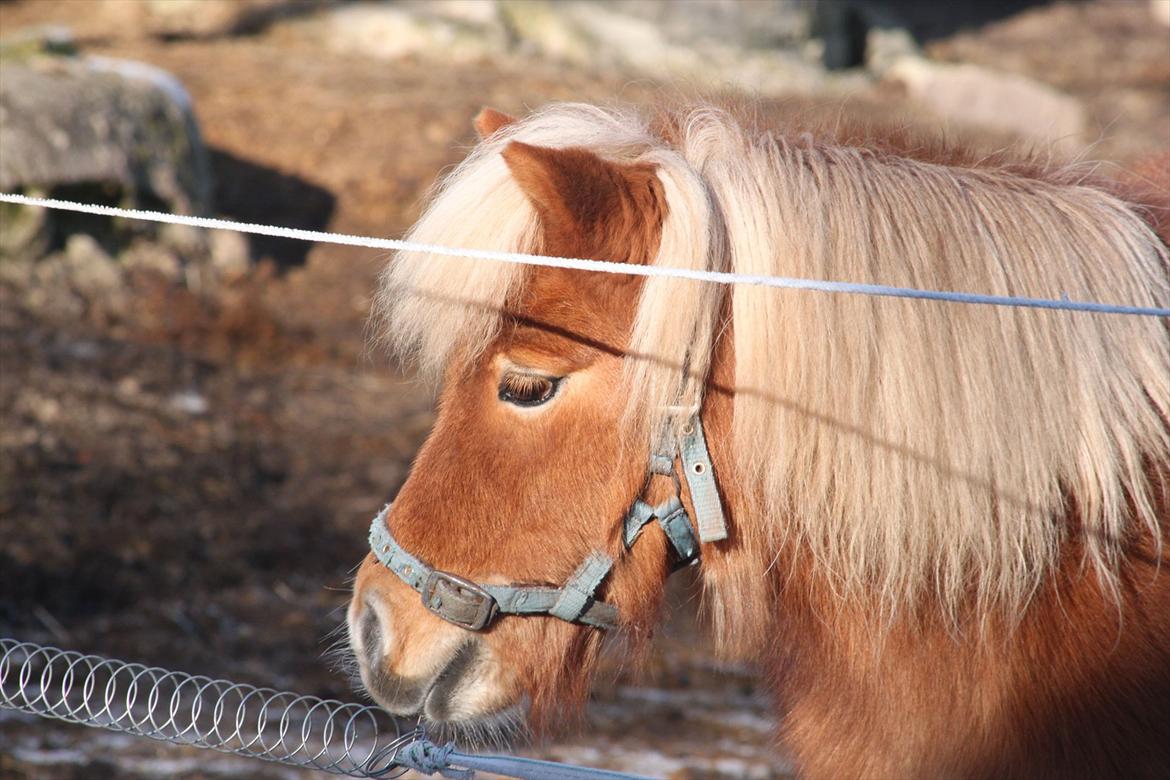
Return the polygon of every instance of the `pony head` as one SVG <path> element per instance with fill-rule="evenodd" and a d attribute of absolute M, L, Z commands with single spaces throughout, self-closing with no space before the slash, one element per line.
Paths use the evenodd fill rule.
<path fill-rule="evenodd" d="M 427 565 L 478 584 L 561 588 L 590 555 L 614 560 L 613 568 L 590 598 L 615 606 L 627 636 L 647 638 L 673 558 L 664 531 L 656 525 L 627 548 L 623 520 L 635 498 L 658 501 L 672 492 L 672 480 L 647 477 L 653 437 L 637 412 L 629 382 L 659 383 L 658 389 L 682 403 L 691 376 L 702 369 L 686 362 L 697 323 L 679 318 L 683 332 L 657 346 L 654 359 L 631 377 L 631 337 L 645 286 L 642 277 L 548 268 L 531 269 L 402 252 L 392 263 L 381 290 L 387 332 L 401 350 L 442 381 L 434 429 L 384 520 L 394 542 Z M 664 245 L 694 242 L 692 215 L 669 213 L 667 189 L 681 186 L 664 173 L 672 160 L 626 124 L 598 112 L 575 123 L 516 122 L 486 109 L 475 122 L 485 142 L 450 178 L 412 233 L 411 240 L 643 264 L 655 263 Z M 372 555 L 361 565 L 349 614 L 352 641 L 364 684 L 378 702 L 397 714 L 423 713 L 434 722 L 482 720 L 525 698 L 538 717 L 585 694 L 602 633 L 595 627 L 550 616 L 503 617 L 474 633 L 429 612 L 420 596 Z M 662 346 L 684 349 L 682 354 L 661 356 Z"/>

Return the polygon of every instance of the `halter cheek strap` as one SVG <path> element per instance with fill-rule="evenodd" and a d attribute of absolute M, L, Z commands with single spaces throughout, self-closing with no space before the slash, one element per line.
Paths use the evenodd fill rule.
<path fill-rule="evenodd" d="M 499 614 L 534 615 L 546 614 L 568 621 L 603 628 L 617 628 L 619 611 L 613 605 L 597 600 L 594 594 L 614 566 L 613 558 L 601 551 L 591 552 L 561 588 L 519 585 L 480 584 L 430 566 L 408 552 L 394 538 L 387 527 L 388 503 L 372 521 L 369 534 L 370 548 L 379 561 L 419 594 L 425 607 L 440 618 L 471 631 L 486 629 Z M 700 542 L 726 538 L 726 526 L 700 421 L 697 413 L 684 429 L 679 451 L 698 520 L 698 536 L 681 500 L 681 487 L 674 471 L 674 457 L 658 454 L 651 455 L 650 473 L 671 476 L 675 482 L 675 494 L 655 507 L 635 498 L 623 524 L 623 543 L 629 550 L 645 526 L 656 519 L 673 548 L 676 570 L 700 559 Z"/>
<path fill-rule="evenodd" d="M 679 450 L 694 512 L 699 538 L 703 543 L 724 540 L 728 535 L 726 522 L 712 464 L 699 415 L 695 413 L 683 428 Z"/>

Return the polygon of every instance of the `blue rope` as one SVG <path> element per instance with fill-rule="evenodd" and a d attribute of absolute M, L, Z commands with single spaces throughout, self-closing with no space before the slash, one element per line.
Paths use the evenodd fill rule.
<path fill-rule="evenodd" d="M 430 776 L 437 773 L 450 780 L 472 780 L 475 771 L 469 769 L 452 768 L 450 759 L 455 747 L 453 742 L 440 747 L 424 738 L 420 738 L 398 751 L 394 759 L 395 763 L 402 767 L 412 769 L 422 774 Z"/>
<path fill-rule="evenodd" d="M 429 776 L 437 774 L 448 780 L 472 780 L 477 770 L 522 780 L 651 780 L 644 776 L 535 759 L 506 756 L 470 754 L 457 751 L 453 742 L 439 747 L 423 736 L 396 752 L 393 763 Z"/>

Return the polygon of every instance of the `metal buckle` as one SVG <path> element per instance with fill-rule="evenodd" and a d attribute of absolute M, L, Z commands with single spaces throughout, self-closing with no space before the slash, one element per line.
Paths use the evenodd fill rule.
<path fill-rule="evenodd" d="M 497 605 L 495 599 L 480 586 L 459 576 L 436 570 L 431 572 L 425 581 L 420 592 L 423 604 L 430 612 L 447 621 L 462 628 L 473 631 L 483 630 L 495 616 Z"/>

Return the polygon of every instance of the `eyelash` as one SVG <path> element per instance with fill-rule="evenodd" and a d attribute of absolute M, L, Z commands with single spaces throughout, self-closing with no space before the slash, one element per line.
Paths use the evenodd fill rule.
<path fill-rule="evenodd" d="M 520 373 L 508 373 L 503 376 L 499 387 L 498 396 L 499 400 L 521 407 L 533 407 L 542 405 L 554 397 L 563 378 L 552 378 L 536 374 Z"/>

